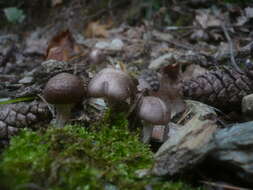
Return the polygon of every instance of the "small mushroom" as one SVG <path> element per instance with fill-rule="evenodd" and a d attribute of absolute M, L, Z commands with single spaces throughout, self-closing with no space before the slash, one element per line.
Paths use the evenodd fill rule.
<path fill-rule="evenodd" d="M 131 102 L 132 101 L 136 90 L 136 86 L 134 82 L 130 76 L 126 73 L 120 70 L 118 70 L 110 68 L 106 68 L 101 71 L 97 74 L 95 76 L 90 82 L 88 86 L 88 94 L 93 97 L 99 98 L 103 97 L 107 99 L 109 103 L 116 103 L 124 101 L 130 97 Z"/>
<path fill-rule="evenodd" d="M 76 76 L 68 73 L 61 73 L 51 78 L 47 83 L 44 89 L 43 94 L 44 97 L 47 102 L 54 105 L 56 109 L 56 118 L 57 126 L 59 127 L 63 127 L 65 123 L 70 117 L 72 107 L 81 100 L 85 93 L 84 90 L 84 86 L 83 81 Z"/>
<path fill-rule="evenodd" d="M 165 125 L 170 121 L 171 113 L 170 107 L 163 100 L 158 97 L 152 96 L 144 96 L 140 101 L 137 107 L 137 113 L 140 119 L 141 119 L 146 122 L 146 125 L 144 125 L 143 130 L 143 142 L 147 143 L 150 139 L 154 125 Z"/>
<path fill-rule="evenodd" d="M 94 65 L 100 64 L 104 62 L 103 61 L 105 60 L 105 55 L 103 51 L 99 49 L 93 49 L 89 54 L 88 58 L 88 62 Z"/>
<path fill-rule="evenodd" d="M 253 77 L 253 62 L 249 59 L 248 58 L 245 62 L 246 68 L 245 68 L 247 76 L 252 79 Z"/>

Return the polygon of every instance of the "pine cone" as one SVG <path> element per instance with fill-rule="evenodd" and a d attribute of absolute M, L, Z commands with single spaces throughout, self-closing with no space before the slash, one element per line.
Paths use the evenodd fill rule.
<path fill-rule="evenodd" d="M 156 92 L 157 91 L 158 91 L 160 87 L 160 83 L 159 79 L 158 74 L 156 71 L 147 69 L 148 70 L 144 70 L 141 74 L 139 78 L 140 79 L 144 80 L 149 86 L 149 89 Z"/>
<path fill-rule="evenodd" d="M 211 105 L 218 108 L 226 108 L 231 109 L 231 107 L 234 109 L 240 109 L 241 105 L 242 98 L 246 95 L 253 93 L 253 80 L 249 77 L 250 72 L 240 73 L 232 69 L 225 68 L 222 70 L 211 71 L 199 76 L 188 81 L 183 81 L 183 93 L 185 97 L 203 102 Z"/>
<path fill-rule="evenodd" d="M 8 104 L 0 107 L 0 139 L 9 139 L 10 137 L 18 132 L 20 128 L 30 127 L 35 128 L 37 128 L 39 122 L 46 122 L 50 121 L 51 117 L 51 115 L 47 107 L 44 103 L 36 101 L 30 102 L 32 103 L 23 102 L 15 104 Z"/>

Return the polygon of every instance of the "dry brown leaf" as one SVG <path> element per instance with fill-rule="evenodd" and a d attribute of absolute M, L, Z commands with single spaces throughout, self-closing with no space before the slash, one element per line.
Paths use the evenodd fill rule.
<path fill-rule="evenodd" d="M 158 92 L 152 92 L 151 95 L 160 97 L 162 99 L 169 105 L 171 106 L 171 117 L 172 117 L 181 112 L 185 110 L 185 103 L 183 100 L 182 89 L 181 84 L 182 86 L 181 80 L 180 65 L 178 64 L 173 64 L 162 68 L 160 80 L 160 87 Z"/>
<path fill-rule="evenodd" d="M 50 49 L 48 53 L 47 59 L 52 59 L 60 61 L 68 61 L 69 58 L 68 55 L 67 51 L 60 47 L 54 47 Z"/>
<path fill-rule="evenodd" d="M 100 37 L 105 38 L 109 36 L 107 35 L 109 35 L 107 30 L 112 26 L 112 21 L 110 21 L 106 24 L 102 24 L 98 21 L 92 21 L 94 22 L 90 22 L 86 28 L 84 32 L 84 33 L 87 38 Z"/>
<path fill-rule="evenodd" d="M 62 32 L 56 36 L 50 41 L 47 51 L 47 59 L 53 59 L 61 61 L 67 61 L 72 57 L 77 54 L 81 52 L 80 48 L 75 42 L 70 32 L 68 30 L 63 32 Z"/>

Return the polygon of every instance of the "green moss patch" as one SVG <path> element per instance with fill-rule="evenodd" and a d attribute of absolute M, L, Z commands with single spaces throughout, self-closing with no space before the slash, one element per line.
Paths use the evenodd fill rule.
<path fill-rule="evenodd" d="M 29 130 L 25 130 L 11 140 L 10 146 L 3 152 L 0 164 L 1 184 L 7 188 L 12 190 L 19 189 L 28 189 L 32 187 L 36 189 L 59 190 L 86 190 L 103 189 L 107 190 L 128 189 L 144 189 L 148 184 L 154 189 L 169 189 L 167 190 L 191 189 L 180 183 L 175 183 L 163 182 L 156 178 L 150 176 L 142 178 L 136 177 L 136 171 L 140 169 L 152 167 L 152 153 L 147 145 L 140 142 L 138 136 L 127 129 L 128 121 L 121 116 L 116 119 L 104 122 L 89 128 L 78 126 L 67 126 L 61 129 L 52 127 L 45 131 L 34 132 Z"/>

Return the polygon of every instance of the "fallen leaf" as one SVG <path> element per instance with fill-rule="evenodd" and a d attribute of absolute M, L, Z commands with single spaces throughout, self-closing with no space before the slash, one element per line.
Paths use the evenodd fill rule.
<path fill-rule="evenodd" d="M 236 26 L 243 26 L 248 20 L 249 19 L 245 16 L 239 16 L 237 19 Z"/>
<path fill-rule="evenodd" d="M 86 28 L 84 33 L 87 38 L 101 37 L 104 38 L 108 37 L 108 33 L 107 29 L 111 27 L 112 25 L 112 23 L 110 22 L 107 24 L 102 24 L 98 21 L 93 21 L 95 22 L 90 22 Z"/>
<path fill-rule="evenodd" d="M 196 16 L 195 18 L 198 23 L 203 27 L 201 28 L 207 29 L 205 28 L 216 26 L 220 26 L 222 24 L 220 19 L 217 16 L 213 15 L 209 9 L 203 9 L 205 10 L 198 11 Z"/>
<path fill-rule="evenodd" d="M 111 41 L 100 41 L 95 44 L 95 48 L 100 49 L 105 49 L 114 51 L 118 51 L 122 50 L 122 49 L 124 45 L 123 41 L 120 39 L 116 39 L 118 38 L 114 39 Z"/>
<path fill-rule="evenodd" d="M 152 35 L 156 38 L 160 39 L 164 41 L 169 41 L 173 39 L 174 38 L 172 34 L 168 33 L 165 33 L 154 30 L 152 33 Z"/>
<path fill-rule="evenodd" d="M 248 7 L 244 9 L 245 11 L 245 15 L 246 13 L 247 18 L 253 18 L 253 8 L 252 7 Z"/>
<path fill-rule="evenodd" d="M 60 61 L 67 61 L 68 59 L 68 53 L 63 48 L 59 47 L 52 47 L 49 51 L 47 57 L 48 61 L 50 59 L 52 59 Z"/>
<path fill-rule="evenodd" d="M 166 104 L 170 106 L 171 108 L 171 118 L 177 114 L 185 110 L 185 103 L 183 100 L 182 88 L 181 77 L 182 79 L 181 73 L 180 64 L 173 64 L 161 68 L 160 84 L 160 88 L 157 92 L 153 92 L 149 93 L 153 96 L 155 96 L 159 97 L 166 102 Z"/>
<path fill-rule="evenodd" d="M 45 36 L 41 36 L 41 30 L 39 29 L 29 34 L 29 35 L 26 39 L 25 43 L 25 47 L 24 52 L 26 54 L 35 54 L 45 56 L 47 55 L 48 40 Z"/>
<path fill-rule="evenodd" d="M 67 29 L 66 31 L 64 31 L 54 37 L 53 38 L 50 42 L 47 51 L 47 60 L 49 59 L 53 59 L 61 61 L 67 61 L 72 57 L 81 52 L 80 48 L 75 42 L 71 34 Z"/>

